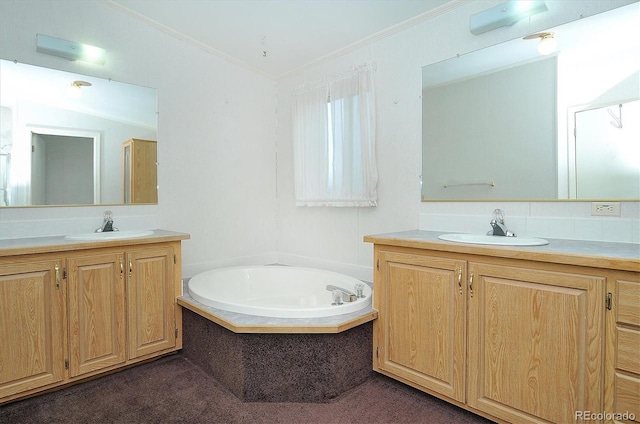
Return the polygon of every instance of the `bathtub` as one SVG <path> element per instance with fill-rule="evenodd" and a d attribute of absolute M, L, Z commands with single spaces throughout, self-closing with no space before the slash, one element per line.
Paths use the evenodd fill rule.
<path fill-rule="evenodd" d="M 203 272 L 191 278 L 188 283 L 188 290 L 191 297 L 202 304 L 226 311 L 259 316 L 283 318 L 317 318 L 334 316 L 358 311 L 371 305 L 372 291 L 368 284 L 363 284 L 363 297 L 351 302 L 345 302 L 335 306 L 332 291 L 326 289 L 329 284 L 356 293 L 356 284 L 362 284 L 360 280 L 338 273 L 317 269 L 282 266 L 246 266 L 238 267 L 221 268 Z"/>

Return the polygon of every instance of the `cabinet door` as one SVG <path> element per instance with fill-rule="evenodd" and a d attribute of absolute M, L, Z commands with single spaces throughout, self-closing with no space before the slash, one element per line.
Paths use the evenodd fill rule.
<path fill-rule="evenodd" d="M 70 375 L 73 377 L 125 362 L 126 311 L 125 306 L 125 282 L 123 254 L 93 254 L 68 259 L 69 273 L 68 303 L 69 325 L 69 359 Z"/>
<path fill-rule="evenodd" d="M 579 421 L 577 413 L 581 411 L 602 411 L 601 395 L 603 386 L 602 359 L 603 346 L 604 277 L 474 263 L 469 263 L 469 332 L 468 405 L 510 422 L 542 422 L 569 423 Z"/>
<path fill-rule="evenodd" d="M 176 346 L 176 334 L 175 313 L 176 303 L 175 282 L 173 278 L 173 249 L 169 247 L 163 248 L 158 247 L 135 250 L 130 251 L 127 255 L 127 263 L 129 276 L 128 285 L 128 324 L 129 349 L 128 354 L 130 359 L 164 350 Z"/>
<path fill-rule="evenodd" d="M 375 299 L 374 306 L 379 310 L 379 317 L 374 324 L 374 369 L 389 375 L 398 377 L 415 385 L 432 390 L 459 401 L 464 402 L 465 319 L 466 287 L 461 281 L 466 272 L 466 265 L 464 261 L 391 251 L 379 251 L 380 270 L 376 275 Z"/>
<path fill-rule="evenodd" d="M 61 272 L 61 262 L 56 260 L 43 260 L 24 263 L 2 263 L 0 274 L 0 400 L 19 393 L 64 380 L 64 287 L 60 284 Z"/>

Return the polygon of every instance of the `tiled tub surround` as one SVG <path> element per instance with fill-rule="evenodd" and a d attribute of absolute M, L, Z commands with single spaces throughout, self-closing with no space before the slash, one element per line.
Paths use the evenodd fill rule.
<path fill-rule="evenodd" d="M 199 303 L 190 297 L 185 281 L 183 295 L 177 302 L 185 308 L 183 312 L 183 355 L 207 371 L 241 400 L 251 402 L 326 402 L 366 381 L 372 374 L 372 322 L 377 316 L 377 312 L 370 307 L 353 313 L 330 317 L 301 319 L 260 317 L 219 310 Z"/>

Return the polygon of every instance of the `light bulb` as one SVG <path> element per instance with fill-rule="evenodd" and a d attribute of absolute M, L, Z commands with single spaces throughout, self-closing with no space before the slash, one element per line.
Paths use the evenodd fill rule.
<path fill-rule="evenodd" d="M 557 43 L 552 33 L 541 37 L 541 39 L 537 47 L 538 52 L 542 55 L 547 55 L 555 51 Z"/>
<path fill-rule="evenodd" d="M 78 98 L 82 97 L 82 87 L 90 87 L 92 84 L 86 81 L 85 81 L 75 80 L 77 81 L 73 81 L 68 89 L 68 96 L 74 98 Z"/>
<path fill-rule="evenodd" d="M 72 83 L 67 90 L 67 93 L 69 97 L 74 98 L 80 98 L 82 95 L 82 91 L 81 86 L 74 83 Z"/>

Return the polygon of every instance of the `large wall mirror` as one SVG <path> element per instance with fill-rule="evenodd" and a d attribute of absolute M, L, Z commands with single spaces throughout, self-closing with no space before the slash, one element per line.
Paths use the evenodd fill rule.
<path fill-rule="evenodd" d="M 528 40 L 521 38 L 424 67 L 422 95 L 423 109 L 423 142 L 422 201 L 460 201 L 632 200 L 640 200 L 640 4 L 636 3 L 544 31 L 553 33 L 558 46 L 553 54 L 543 56 L 536 50 L 540 39 Z"/>
<path fill-rule="evenodd" d="M 156 147 L 157 143 L 157 94 L 155 89 L 34 66 L 0 59 L 0 207 L 112 204 L 136 203 L 157 203 Z M 132 140 L 140 140 L 153 148 L 143 150 L 134 157 L 125 157 Z M 140 194 L 143 189 L 148 192 L 137 197 L 140 201 L 136 202 L 127 190 L 137 190 Z M 141 168 L 147 171 L 135 173 Z"/>

